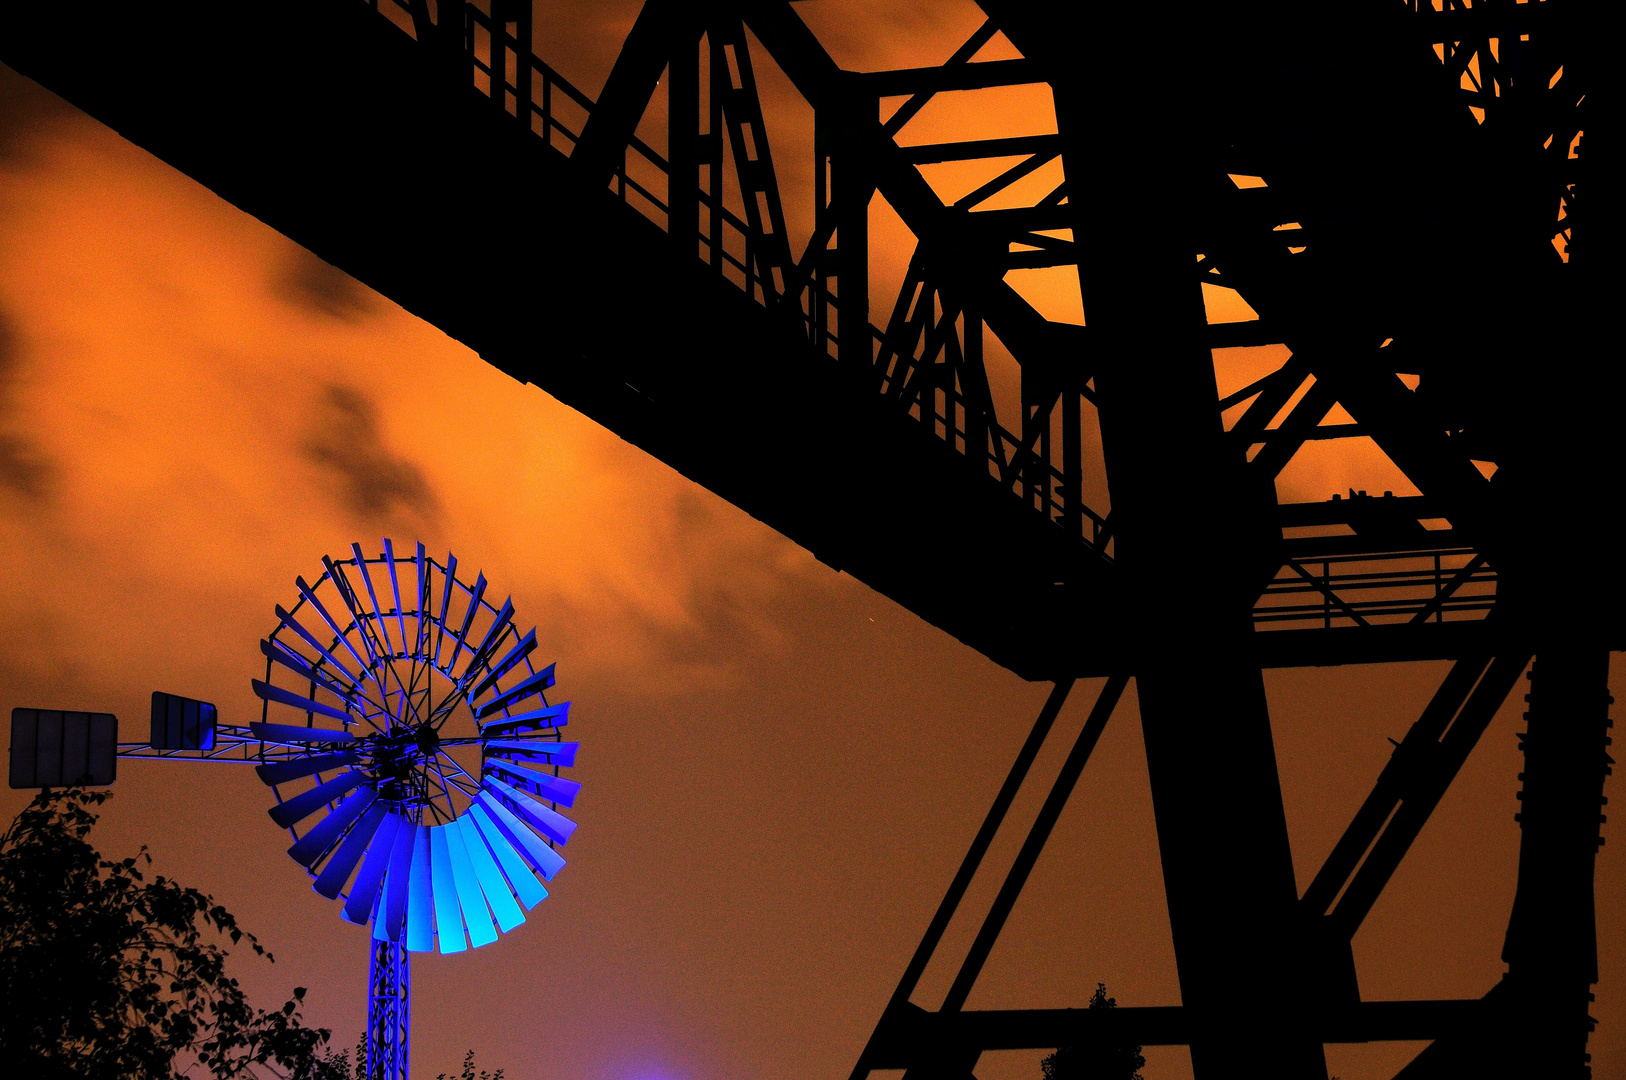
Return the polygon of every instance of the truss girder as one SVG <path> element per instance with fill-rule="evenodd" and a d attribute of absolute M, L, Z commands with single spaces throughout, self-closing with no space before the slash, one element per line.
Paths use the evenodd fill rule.
<path fill-rule="evenodd" d="M 1608 403 L 1620 399 L 1618 365 L 1602 345 L 1588 392 L 1526 370 L 1566 335 L 1597 340 L 1613 297 L 1617 112 L 1600 6 L 1572 0 L 1310 7 L 1284 0 L 1166 12 L 983 0 L 990 19 L 939 67 L 843 72 L 785 0 L 646 3 L 597 102 L 527 55 L 528 15 L 504 30 L 485 5 L 399 0 L 410 34 L 359 0 L 291 0 L 273 10 L 109 10 L 87 25 L 65 4 L 0 9 L 0 57 L 354 276 L 1013 670 L 1060 682 L 853 1075 L 884 1067 L 961 1080 L 986 1050 L 1053 1046 L 1089 1035 L 1192 1046 L 1199 1075 L 1256 1071 L 1260 1002 L 1269 1001 L 1279 1076 L 1324 1077 L 1320 1043 L 1345 1039 L 1435 1039 L 1404 1077 L 1551 1061 L 1584 1076 L 1585 995 L 1596 976 L 1590 887 L 1607 756 L 1606 649 L 1621 637 L 1616 576 L 1569 564 L 1619 547 L 1589 476 L 1619 456 Z M 976 1012 L 962 1005 L 1128 677 L 1136 678 L 1184 1004 L 1177 1008 Z M 1362 1002 L 1349 943 L 1532 654 L 1539 656 L 1529 719 L 1520 877 L 1503 981 L 1477 1002 Z M 1304 897 L 1296 896 L 1260 668 L 1429 658 L 1457 661 Z M 1111 677 L 943 1006 L 929 1014 L 908 1000 L 1075 676 Z M 1057 133 L 900 146 L 899 132 L 936 94 L 1040 81 L 1056 94 Z M 794 261 L 753 63 L 772 60 L 815 112 L 814 236 Z M 1283 506 L 1274 482 L 1310 442 L 1370 437 L 1423 495 Z M 919 241 L 885 330 L 870 326 L 868 204 L 879 192 Z M 1012 268 L 1077 267 L 1089 327 L 1049 321 L 1005 279 Z M 1270 344 L 1291 350 L 1281 370 L 1218 402 L 1210 349 Z M 1002 424 L 981 350 L 986 325 L 1021 366 L 1019 420 Z M 937 196 L 921 165 L 1016 159 L 952 204 Z M 1084 408 L 1100 420 L 1110 514 L 1082 502 Z M 1260 318 L 1207 326 L 1202 284 L 1236 289 Z M 1029 205 L 986 207 L 1061 156 L 1065 180 Z M 657 93 L 669 101 L 665 156 L 636 135 Z M 570 99 L 587 117 L 577 134 L 550 112 L 550 94 Z M 975 59 L 1000 30 L 1024 56 Z M 499 228 L 466 228 L 477 208 L 494 209 Z M 1121 43 L 1154 40 L 1159 52 L 1133 56 Z M 907 101 L 883 122 L 881 96 Z"/>

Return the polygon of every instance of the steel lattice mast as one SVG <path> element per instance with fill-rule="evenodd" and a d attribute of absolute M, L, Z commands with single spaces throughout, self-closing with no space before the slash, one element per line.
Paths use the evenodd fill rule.
<path fill-rule="evenodd" d="M 410 1022 L 410 956 L 403 943 L 375 942 L 370 950 L 369 975 L 369 1001 L 367 1035 L 367 1056 L 371 1078 L 378 1080 L 406 1080 L 409 1076 Z"/>
<path fill-rule="evenodd" d="M 1611 499 L 1596 480 L 1621 460 L 1609 408 L 1621 387 L 1607 320 L 1615 292 L 1618 96 L 1603 5 L 1572 0 L 1301 5 L 1265 0 L 1208 11 L 982 2 L 988 21 L 940 66 L 845 72 L 789 3 L 647 2 L 596 100 L 532 55 L 528 5 L 308 0 L 267 11 L 111 15 L 87 32 L 59 11 L 16 8 L 0 17 L 0 56 L 345 270 L 1016 672 L 1058 687 L 856 1069 L 967 1074 L 985 1049 L 1060 1046 L 1086 1023 L 1070 1011 L 965 1011 L 962 1005 L 1128 678 L 1137 680 L 1184 1004 L 1091 1018 L 1138 1043 L 1190 1045 L 1199 1075 L 1230 1075 L 1248 1055 L 1246 1000 L 1285 985 L 1281 1076 L 1325 1076 L 1320 1045 L 1343 1040 L 1434 1040 L 1402 1076 L 1586 1074 L 1587 1000 L 1597 976 L 1592 876 L 1608 757 L 1607 654 L 1622 645 Z M 1505 699 L 1529 675 L 1518 890 L 1498 984 L 1473 1001 L 1363 1001 L 1350 943 Z M 1261 673 L 1267 668 L 1428 660 L 1453 664 L 1303 896 L 1295 892 Z M 1109 680 L 945 1003 L 925 1011 L 909 995 L 1075 677 Z M 1045 85 L 1056 105 L 1054 131 L 920 142 L 908 126 L 940 93 Z M 1418 494 L 1285 502 L 1277 484 L 1306 446 L 1374 445 Z M 794 191 L 776 170 L 787 144 L 767 123 L 756 75 L 773 64 L 815 116 L 813 191 Z M 869 208 L 880 198 L 896 212 L 916 244 L 896 295 L 871 280 Z M 1076 271 L 1087 325 L 1049 319 L 1007 282 L 1011 270 Z M 1215 384 L 1213 349 L 1283 345 L 1283 364 L 1222 397 Z M 926 179 L 932 166 L 999 161 L 985 183 L 950 199 Z M 1259 317 L 1213 323 L 1203 286 L 1233 289 Z M 309 192 L 301 168 L 315 159 L 336 188 L 373 194 L 362 208 Z M 1014 410 L 998 393 L 987 351 L 996 340 L 1020 369 Z M 665 99 L 665 149 L 640 139 L 638 123 Z M 1560 347 L 1586 372 L 1581 390 L 1549 360 Z M 673 337 L 704 347 L 704 364 L 674 360 Z M 469 208 L 494 208 L 491 228 L 467 228 Z M 1017 57 L 977 59 L 1000 34 Z M 504 267 L 492 276 L 446 275 L 446 266 Z"/>

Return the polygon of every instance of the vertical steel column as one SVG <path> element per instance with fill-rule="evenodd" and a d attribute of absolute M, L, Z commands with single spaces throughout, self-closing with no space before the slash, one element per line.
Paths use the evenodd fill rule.
<path fill-rule="evenodd" d="M 1248 503 L 1241 450 L 1225 444 L 1195 258 L 1196 184 L 1201 183 L 1200 131 L 1190 102 L 1204 96 L 1198 81 L 1223 20 L 1188 13 L 1174 21 L 1159 7 L 1095 6 L 1062 22 L 1022 5 L 984 2 L 1018 49 L 1045 62 L 1052 76 L 1084 303 L 1093 344 L 1087 360 L 1095 374 L 1119 562 L 1137 600 L 1125 630 L 1130 638 L 1183 1004 L 1191 1019 L 1191 1055 L 1198 1078 L 1245 1076 L 1325 1080 L 1327 1065 L 1310 1016 L 1312 988 L 1262 675 L 1252 651 L 1249 535 L 1237 527 L 1239 506 Z M 1276 1013 L 1279 1037 L 1261 1054 L 1258 1021 L 1262 1007 Z M 1138 46 L 1158 42 L 1155 74 Z"/>
<path fill-rule="evenodd" d="M 838 359 L 851 371 L 869 371 L 874 358 L 869 327 L 868 218 L 870 201 L 875 189 L 864 155 L 847 137 L 873 123 L 879 106 L 876 98 L 854 91 L 844 106 L 848 114 L 831 135 L 831 201 L 836 220 L 837 331 Z"/>
<path fill-rule="evenodd" d="M 1609 771 L 1608 652 L 1603 648 L 1572 647 L 1541 652 L 1531 671 L 1527 732 L 1521 738 L 1525 759 L 1519 818 L 1522 831 L 1517 891 L 1504 949 L 1511 1011 L 1518 1021 L 1508 1034 L 1516 1074 L 1582 1080 L 1591 1075 L 1586 1047 L 1591 1025 L 1587 1016 L 1592 984 L 1598 980 L 1595 919 L 1594 872 L 1596 851 L 1600 847 L 1604 780 Z"/>
<path fill-rule="evenodd" d="M 408 1080 L 410 1037 L 410 976 L 409 955 L 403 942 L 374 941 L 370 950 L 367 1055 L 369 1080 Z"/>
<path fill-rule="evenodd" d="M 700 160 L 698 28 L 694 34 L 682 30 L 672 44 L 667 83 L 668 97 L 668 233 L 675 259 L 685 272 L 691 271 L 696 258 L 699 233 L 699 171 Z"/>

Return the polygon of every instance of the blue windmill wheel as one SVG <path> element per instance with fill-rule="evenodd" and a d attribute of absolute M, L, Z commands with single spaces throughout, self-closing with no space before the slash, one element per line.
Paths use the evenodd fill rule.
<path fill-rule="evenodd" d="M 258 774 L 277 796 L 269 816 L 295 838 L 288 854 L 309 872 L 316 892 L 341 902 L 345 920 L 372 925 L 374 940 L 402 944 L 408 951 L 453 953 L 487 944 L 520 925 L 566 862 L 559 852 L 576 827 L 558 809 L 571 807 L 581 786 L 559 774 L 575 760 L 578 744 L 562 740 L 570 703 L 548 703 L 555 668 L 534 665 L 536 630 L 519 635 L 510 600 L 494 608 L 482 573 L 472 586 L 458 579 L 455 555 L 438 564 L 419 543 L 414 556 L 398 556 L 387 538 L 381 556 L 369 559 L 355 543 L 348 559 L 323 558 L 324 571 L 313 585 L 297 577 L 298 598 L 290 609 L 276 607 L 277 627 L 261 644 L 267 675 L 251 683 L 262 703 L 262 722 L 249 725 L 261 742 Z"/>

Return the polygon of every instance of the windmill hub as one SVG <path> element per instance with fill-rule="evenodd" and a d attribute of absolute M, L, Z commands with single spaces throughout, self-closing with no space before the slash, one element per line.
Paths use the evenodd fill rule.
<path fill-rule="evenodd" d="M 395 802 L 413 801 L 413 794 L 420 786 L 416 781 L 417 775 L 437 752 L 440 745 L 439 733 L 431 723 L 427 723 L 379 733 L 363 738 L 362 758 L 367 764 L 366 770 L 378 785 L 380 797 Z"/>

